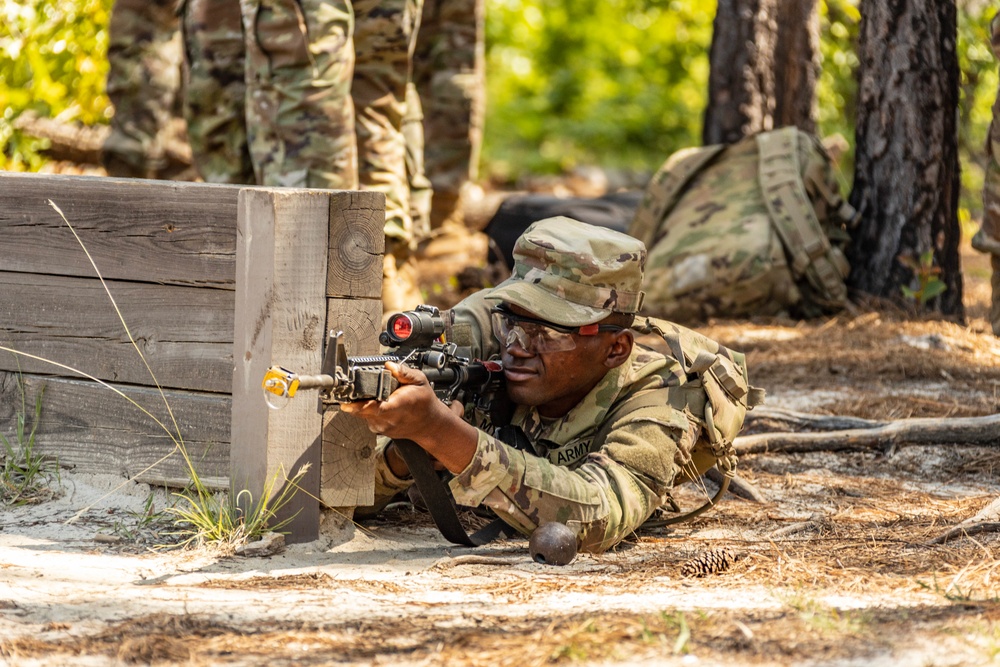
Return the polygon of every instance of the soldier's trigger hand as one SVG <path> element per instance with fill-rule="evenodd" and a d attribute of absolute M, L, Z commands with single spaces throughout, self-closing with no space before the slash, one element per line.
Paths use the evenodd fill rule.
<path fill-rule="evenodd" d="M 386 362 L 385 367 L 389 370 L 400 385 L 429 385 L 426 377 L 423 372 L 405 365 L 393 362 Z"/>
<path fill-rule="evenodd" d="M 421 385 L 430 388 L 433 395 L 433 388 L 430 387 L 426 375 L 421 371 L 408 366 L 391 362 L 387 362 L 386 367 L 400 384 L 400 388 L 397 388 L 397 392 L 405 385 Z M 461 418 L 464 417 L 465 412 L 462 402 L 457 400 L 450 403 L 449 407 L 450 412 Z M 422 398 L 426 399 L 429 397 L 425 394 Z M 435 394 L 435 400 L 438 400 Z"/>
<path fill-rule="evenodd" d="M 403 365 L 390 362 L 385 366 L 401 385 L 384 402 L 370 401 L 341 405 L 342 411 L 358 416 L 366 421 L 370 430 L 375 433 L 397 439 L 403 438 L 418 441 L 424 440 L 441 427 L 442 422 L 454 417 L 448 407 L 439 401 L 423 373 Z"/>

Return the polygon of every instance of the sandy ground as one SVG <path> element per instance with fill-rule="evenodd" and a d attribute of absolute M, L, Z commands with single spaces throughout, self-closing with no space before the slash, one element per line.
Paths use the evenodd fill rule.
<path fill-rule="evenodd" d="M 153 549 L 170 540 L 162 514 L 171 494 L 116 478 L 62 474 L 56 498 L 33 506 L 0 508 L 0 665 L 220 664 L 477 665 L 609 664 L 670 665 L 984 665 L 1000 663 L 1000 537 L 990 531 L 932 545 L 929 540 L 976 513 L 1000 495 L 1000 449 L 951 443 L 932 446 L 885 443 L 857 451 L 744 456 L 739 472 L 765 496 L 764 504 L 729 496 L 717 509 L 688 524 L 643 533 L 607 555 L 581 555 L 565 568 L 532 563 L 525 540 L 510 540 L 471 550 L 449 546 L 425 516 L 407 505 L 395 508 L 374 522 L 356 526 L 329 515 L 320 540 L 261 558 L 224 556 L 209 549 Z M 986 331 L 980 280 L 969 289 L 973 303 L 968 326 L 870 313 L 818 322 L 707 323 L 703 331 L 747 352 L 754 381 L 769 390 L 769 407 L 879 419 L 967 417 L 1000 413 L 1000 343 Z M 701 577 L 683 575 L 718 559 L 724 548 L 727 566 Z M 690 487 L 679 495 L 691 507 L 703 492 Z"/>

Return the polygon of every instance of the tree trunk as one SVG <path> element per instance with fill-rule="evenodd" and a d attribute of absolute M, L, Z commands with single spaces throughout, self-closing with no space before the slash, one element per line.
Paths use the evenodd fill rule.
<path fill-rule="evenodd" d="M 957 213 L 959 190 L 958 140 L 956 114 L 958 100 L 957 21 L 955 0 L 862 0 L 859 42 L 859 84 L 854 187 L 849 201 L 862 215 L 848 252 L 852 267 L 849 283 L 855 289 L 903 304 L 903 289 L 920 290 L 920 273 L 924 274 L 924 282 L 942 280 L 947 290 L 926 304 L 941 313 L 963 318 Z M 932 269 L 916 271 L 906 265 L 932 249 L 934 265 L 941 273 L 937 277 Z"/>
<path fill-rule="evenodd" d="M 775 90 L 774 127 L 795 126 L 808 133 L 816 134 L 816 109 L 815 92 L 817 79 L 820 71 L 819 48 L 819 14 L 817 10 L 816 0 L 778 0 L 777 37 L 774 54 Z"/>
<path fill-rule="evenodd" d="M 793 124 L 806 132 L 815 132 L 815 87 L 818 70 L 818 17 L 815 0 L 719 0 L 710 55 L 709 99 L 703 130 L 703 144 L 733 143 L 750 134 Z"/>

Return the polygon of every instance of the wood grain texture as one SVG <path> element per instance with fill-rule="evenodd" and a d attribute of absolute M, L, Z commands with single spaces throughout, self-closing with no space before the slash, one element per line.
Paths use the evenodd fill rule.
<path fill-rule="evenodd" d="M 381 330 L 382 305 L 380 300 L 364 299 L 327 299 L 327 329 L 331 331 L 344 331 L 344 340 L 348 355 L 354 356 L 378 354 L 380 350 L 378 335 Z"/>
<path fill-rule="evenodd" d="M 306 493 L 298 492 L 280 517 L 296 516 L 288 526 L 290 542 L 310 541 L 318 536 L 322 417 L 314 397 L 302 394 L 280 411 L 267 410 L 260 385 L 267 368 L 274 363 L 304 373 L 316 372 L 321 366 L 326 316 L 326 286 L 329 213 L 329 192 L 321 191 L 275 189 L 244 189 L 240 195 L 238 226 L 232 425 L 231 478 L 236 489 L 248 489 L 254 498 L 260 498 L 267 482 L 277 476 L 281 488 L 283 476 L 291 476 L 306 463 L 311 468 L 299 484 Z"/>
<path fill-rule="evenodd" d="M 100 280 L 36 274 L 0 272 L 0 344 L 76 368 L 103 380 L 151 386 L 155 384 L 140 356 L 135 350 Z M 108 281 L 108 286 L 134 338 L 162 387 L 231 393 L 234 292 L 222 290 L 128 282 Z M 70 373 L 43 362 L 20 357 L 20 368 L 26 372 L 66 375 Z M 7 354 L 0 354 L 0 370 L 18 370 L 18 360 Z"/>
<path fill-rule="evenodd" d="M 374 458 L 375 436 L 361 419 L 333 410 L 324 415 L 322 453 L 321 500 L 329 507 L 354 507 L 371 505 L 374 501 Z M 327 324 L 329 330 L 341 330 L 345 332 L 345 345 L 350 356 L 378 354 L 379 349 L 377 337 L 381 327 L 381 301 L 369 299 L 328 299 Z"/>
<path fill-rule="evenodd" d="M 178 430 L 197 472 L 204 482 L 214 488 L 228 488 L 231 399 L 223 395 L 176 391 L 164 392 L 176 423 L 176 429 L 159 392 L 152 388 L 114 385 L 121 392 L 147 410 L 147 414 L 111 389 L 94 382 L 0 372 L 0 432 L 13 442 L 17 413 L 25 414 L 30 426 L 34 417 L 35 398 L 42 392 L 43 400 L 36 438 L 39 452 L 57 457 L 60 466 L 88 473 L 117 474 L 143 482 L 183 487 L 190 479 L 189 471 L 174 442 L 156 420 L 176 434 Z"/>
<path fill-rule="evenodd" d="M 182 285 L 202 285 L 234 290 L 237 202 L 240 186 L 215 185 L 161 181 L 12 173 L 0 172 L 0 270 L 94 277 L 94 270 L 70 229 L 46 200 L 56 203 L 77 232 L 105 278 Z"/>
<path fill-rule="evenodd" d="M 322 453 L 321 499 L 326 506 L 339 508 L 371 506 L 374 502 L 374 455 L 376 440 L 364 421 L 352 415 L 333 410 L 324 414 Z"/>
<path fill-rule="evenodd" d="M 384 194 L 373 192 L 336 191 L 330 194 L 330 221 L 328 269 L 326 296 L 381 299 L 382 257 L 385 251 L 385 239 L 384 235 L 385 213 Z"/>

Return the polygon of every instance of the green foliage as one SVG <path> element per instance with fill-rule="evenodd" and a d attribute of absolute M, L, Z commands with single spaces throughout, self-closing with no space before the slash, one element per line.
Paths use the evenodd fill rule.
<path fill-rule="evenodd" d="M 856 111 L 857 83 L 854 73 L 858 64 L 856 48 L 860 18 L 856 0 L 827 0 L 819 4 L 820 18 L 820 43 L 821 69 L 816 88 L 817 106 L 817 121 L 820 134 L 825 137 L 838 134 L 848 141 L 850 149 L 840 160 L 839 167 L 843 192 L 848 192 L 851 186 L 845 175 L 851 173 L 853 165 L 853 151 Z"/>
<path fill-rule="evenodd" d="M 528 172 L 561 172 L 580 164 L 599 164 L 606 167 L 653 169 L 674 149 L 699 144 L 707 90 L 708 57 L 714 8 L 708 3 L 673 0 L 491 0 L 487 8 L 488 80 L 488 111 L 485 147 L 487 171 L 502 178 Z"/>
<path fill-rule="evenodd" d="M 975 230 L 969 221 L 982 219 L 982 191 L 987 157 L 984 148 L 992 114 L 991 109 L 998 92 L 998 65 L 990 47 L 990 21 L 996 12 L 995 4 L 971 0 L 959 0 L 958 52 L 960 72 L 959 135 L 959 152 L 962 165 L 960 210 L 959 217 L 964 236 L 969 237 Z"/>
<path fill-rule="evenodd" d="M 37 171 L 45 162 L 38 152 L 44 148 L 42 141 L 24 135 L 13 127 L 14 120 L 25 111 L 31 110 L 41 116 L 92 124 L 107 122 L 111 110 L 104 92 L 107 73 L 107 28 L 112 0 L 4 0 L 0 5 L 0 133 L 0 169 L 9 170 Z"/>
<path fill-rule="evenodd" d="M 25 388 L 20 377 L 18 383 L 21 395 L 21 406 L 16 412 L 13 442 L 0 432 L 0 443 L 3 447 L 0 453 L 0 505 L 17 505 L 34 504 L 50 498 L 54 495 L 50 485 L 52 478 L 58 479 L 58 466 L 55 461 L 36 452 L 36 431 L 40 420 L 44 390 L 40 390 L 35 399 L 33 418 L 29 428 Z"/>
<path fill-rule="evenodd" d="M 915 290 L 906 286 L 900 287 L 905 298 L 916 303 L 922 310 L 928 301 L 944 293 L 947 289 L 947 285 L 939 277 L 942 271 L 940 267 L 934 265 L 933 248 L 922 253 L 918 259 L 907 255 L 899 255 L 898 260 L 913 272 L 918 285 Z"/>

